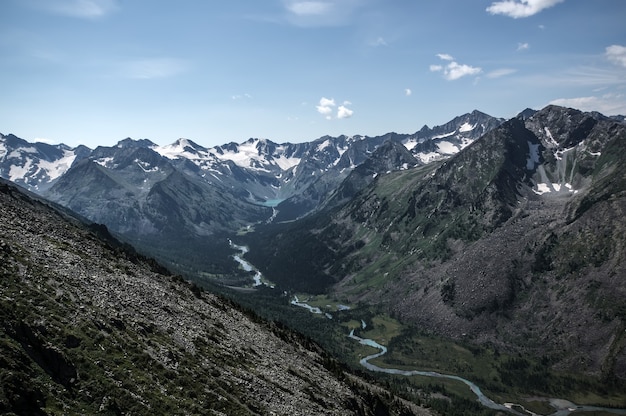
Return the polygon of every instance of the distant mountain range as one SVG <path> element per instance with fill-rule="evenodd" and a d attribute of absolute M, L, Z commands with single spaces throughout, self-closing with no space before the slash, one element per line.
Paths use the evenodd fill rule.
<path fill-rule="evenodd" d="M 207 148 L 186 139 L 180 139 L 170 145 L 159 146 L 148 140 L 125 139 L 112 147 L 98 147 L 92 150 L 82 146 L 73 149 L 66 146 L 27 142 L 13 135 L 0 135 L 0 176 L 73 210 L 94 222 L 106 224 L 109 229 L 149 253 L 190 272 L 185 265 L 192 256 L 199 269 L 216 274 L 224 273 L 231 265 L 220 266 L 218 259 L 225 259 L 226 237 L 253 224 L 266 221 L 290 221 L 318 210 L 349 174 L 366 160 L 385 142 L 401 143 L 413 157 L 396 160 L 397 165 L 384 166 L 385 170 L 405 169 L 443 159 L 458 152 L 503 121 L 474 110 L 443 125 L 430 128 L 425 126 L 412 135 L 391 133 L 381 136 L 323 137 L 311 142 L 277 144 L 265 139 L 252 139 L 240 144 L 233 143 Z M 214 254 L 205 259 L 203 255 L 208 252 Z"/>

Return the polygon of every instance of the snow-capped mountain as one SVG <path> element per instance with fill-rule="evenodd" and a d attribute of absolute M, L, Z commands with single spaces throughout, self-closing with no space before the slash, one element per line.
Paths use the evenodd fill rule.
<path fill-rule="evenodd" d="M 500 119 L 496 119 L 475 109 L 473 112 L 459 116 L 444 125 L 438 126 L 431 129 L 425 126 L 415 134 L 402 141 L 403 144 L 419 159 L 425 163 L 443 159 L 455 154 L 489 131 L 501 124 L 504 120 Z"/>
<path fill-rule="evenodd" d="M 135 162 L 148 175 L 151 169 L 158 169 L 157 156 L 144 154 L 149 160 L 128 160 L 126 150 L 139 148 L 148 149 L 187 173 L 198 176 L 209 183 L 242 188 L 248 200 L 257 203 L 282 201 L 296 195 L 321 177 L 331 173 L 339 179 L 331 182 L 336 185 L 353 169 L 364 161 L 385 141 L 390 140 L 401 143 L 421 162 L 426 163 L 448 157 L 456 153 L 482 135 L 503 121 L 475 111 L 453 119 L 444 125 L 431 128 L 425 126 L 415 134 L 401 134 L 391 133 L 381 136 L 355 136 L 323 137 L 311 142 L 278 144 L 266 139 L 250 139 L 240 144 L 232 143 L 206 148 L 188 139 L 181 138 L 169 145 L 160 146 L 146 139 L 140 140 L 125 139 L 112 147 L 97 147 L 94 151 L 84 146 L 71 148 L 63 144 L 30 143 L 13 135 L 0 135 L 0 175 L 37 193 L 43 194 L 76 163 L 87 157 L 107 169 L 115 169 Z"/>
<path fill-rule="evenodd" d="M 125 139 L 110 147 L 100 146 L 92 150 L 82 146 L 73 148 L 63 145 L 33 144 L 12 135 L 0 136 L 0 175 L 75 211 L 93 221 L 107 225 L 110 229 L 150 253 L 170 253 L 174 256 L 189 254 L 185 248 L 195 239 L 222 233 L 232 233 L 254 223 L 269 221 L 287 221 L 301 217 L 318 209 L 358 165 L 369 159 L 386 142 L 394 142 L 394 155 L 404 146 L 407 155 L 390 159 L 389 163 L 373 163 L 367 171 L 370 176 L 370 169 L 396 170 L 445 158 L 459 151 L 489 130 L 503 121 L 475 111 L 456 118 L 442 126 L 425 127 L 413 134 L 390 133 L 380 136 L 325 136 L 311 142 L 278 144 L 266 139 L 252 138 L 240 144 L 232 143 L 211 147 L 205 147 L 183 137 L 168 145 L 160 146 L 147 139 L 139 140 Z M 363 184 L 370 181 L 366 179 L 354 182 Z"/>
<path fill-rule="evenodd" d="M 0 134 L 0 176 L 38 193 L 44 192 L 51 184 L 68 170 L 74 162 L 85 157 L 91 152 L 86 146 L 80 146 L 74 149 L 62 144 L 54 145 L 39 142 L 33 143 L 28 142 L 12 134 L 6 135 Z"/>

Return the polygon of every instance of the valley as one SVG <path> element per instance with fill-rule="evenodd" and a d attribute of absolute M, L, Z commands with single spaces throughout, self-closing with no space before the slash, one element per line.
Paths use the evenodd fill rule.
<path fill-rule="evenodd" d="M 362 367 L 378 375 L 396 391 L 412 391 L 405 397 L 416 402 L 436 407 L 440 396 L 446 398 L 455 410 L 446 407 L 444 414 L 481 414 L 489 409 L 520 415 L 542 414 L 547 415 L 591 414 L 626 414 L 626 396 L 620 385 L 609 388 L 601 381 L 594 378 L 582 377 L 578 374 L 551 370 L 547 361 L 499 351 L 495 346 L 476 346 L 466 340 L 454 341 L 403 323 L 375 307 L 349 303 L 328 295 L 295 294 L 292 299 L 284 294 L 271 300 L 272 307 L 267 306 L 268 299 L 263 297 L 255 298 L 255 292 L 247 292 L 245 303 L 253 306 L 262 316 L 280 321 L 314 339 L 355 369 Z M 478 399 L 481 406 L 468 405 Z"/>
<path fill-rule="evenodd" d="M 406 135 L 324 137 L 309 143 L 279 145 L 259 138 L 208 149 L 184 138 L 167 147 L 127 138 L 111 148 L 83 149 L 68 163 L 72 149 L 61 151 L 63 167 L 48 171 L 50 150 L 43 152 L 13 136 L 2 136 L 5 156 L 0 162 L 0 173 L 59 204 L 89 220 L 105 225 L 104 230 L 163 264 L 198 287 L 224 297 L 263 320 L 295 330 L 359 374 L 374 378 L 396 395 L 446 415 L 492 414 L 510 410 L 504 403 L 517 403 L 513 410 L 523 414 L 554 414 L 556 402 L 604 408 L 577 408 L 577 412 L 619 414 L 626 408 L 626 226 L 623 219 L 626 208 L 626 124 L 601 115 L 551 105 L 539 111 L 526 110 L 510 120 L 500 120 L 474 110 L 445 124 Z M 481 405 L 468 385 L 497 404 L 493 410 Z M 555 414 L 568 414 L 567 405 Z M 433 373 L 451 376 L 432 378 Z"/>

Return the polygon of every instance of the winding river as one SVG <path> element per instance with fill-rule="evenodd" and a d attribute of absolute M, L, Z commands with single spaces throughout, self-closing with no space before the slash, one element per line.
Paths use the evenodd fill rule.
<path fill-rule="evenodd" d="M 348 337 L 357 341 L 361 344 L 381 350 L 379 352 L 365 357 L 359 361 L 360 365 L 370 371 L 388 374 L 404 376 L 421 376 L 454 380 L 458 381 L 468 386 L 472 392 L 476 395 L 478 401 L 484 406 L 491 409 L 507 412 L 519 416 L 542 416 L 526 409 L 521 404 L 509 403 L 500 404 L 495 402 L 483 394 L 479 386 L 472 382 L 459 376 L 447 374 L 442 374 L 434 371 L 408 370 L 401 369 L 380 367 L 369 362 L 369 361 L 382 356 L 387 353 L 387 347 L 378 343 L 372 339 L 362 338 L 354 334 L 356 329 L 352 329 L 349 334 Z M 556 411 L 548 416 L 567 416 L 573 413 L 584 412 L 604 412 L 619 415 L 626 415 L 626 409 L 609 408 L 583 405 L 578 405 L 567 400 L 555 398 L 550 398 L 547 401 Z M 295 295 L 293 299 L 290 303 L 295 306 L 304 308 L 315 314 L 322 314 L 323 312 L 319 307 L 315 307 L 299 300 Z M 239 246 L 234 246 L 243 251 L 242 256 L 247 251 L 247 247 Z M 361 320 L 361 329 L 365 329 L 366 325 L 365 321 Z M 346 306 L 340 305 L 339 310 L 350 309 Z M 327 314 L 330 320 L 332 317 Z"/>
<path fill-rule="evenodd" d="M 360 360 L 360 364 L 370 371 L 403 376 L 421 376 L 450 379 L 461 382 L 468 386 L 472 392 L 476 395 L 478 400 L 482 405 L 491 409 L 505 411 L 516 415 L 525 416 L 540 416 L 527 410 L 522 405 L 510 403 L 499 404 L 485 396 L 477 385 L 470 381 L 458 376 L 438 373 L 433 371 L 407 370 L 380 367 L 368 362 L 387 353 L 387 348 L 373 340 L 361 338 L 355 335 L 354 329 L 350 332 L 349 337 L 359 342 L 360 344 L 370 346 L 381 351 L 365 357 Z M 590 406 L 581 406 L 562 399 L 550 399 L 549 404 L 557 410 L 549 416 L 565 416 L 575 412 L 584 412 L 601 411 L 621 415 L 626 415 L 626 409 L 619 409 Z"/>
<path fill-rule="evenodd" d="M 229 238 L 229 245 L 234 248 L 240 251 L 240 254 L 236 255 L 233 255 L 234 260 L 239 263 L 244 270 L 248 272 L 251 271 L 255 271 L 255 275 L 253 277 L 254 282 L 253 285 L 255 287 L 265 284 L 265 285 L 273 288 L 275 286 L 270 283 L 265 283 L 262 279 L 262 273 L 251 264 L 241 257 L 244 256 L 249 250 L 247 246 L 235 245 Z"/>

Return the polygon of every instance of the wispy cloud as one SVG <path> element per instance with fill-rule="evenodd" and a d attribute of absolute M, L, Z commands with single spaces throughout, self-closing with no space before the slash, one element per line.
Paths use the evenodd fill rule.
<path fill-rule="evenodd" d="M 232 101 L 233 100 L 250 99 L 253 97 L 250 94 L 246 93 L 242 94 L 236 94 L 231 96 Z"/>
<path fill-rule="evenodd" d="M 322 15 L 328 13 L 333 10 L 333 5 L 331 2 L 323 1 L 288 1 L 285 6 L 289 12 L 299 16 Z"/>
<path fill-rule="evenodd" d="M 363 2 L 358 0 L 283 0 L 284 9 L 286 13 L 286 18 L 289 23 L 298 26 L 333 26 L 342 25 L 348 23 L 356 10 L 363 6 Z"/>
<path fill-rule="evenodd" d="M 353 104 L 349 101 L 344 101 L 343 104 L 338 106 L 333 98 L 322 97 L 315 109 L 327 119 L 331 120 L 334 118 L 339 119 L 343 119 L 351 117 L 354 113 L 354 111 L 346 106 Z M 335 108 L 338 108 L 335 116 L 332 114 L 335 112 Z"/>
<path fill-rule="evenodd" d="M 383 37 L 378 37 L 377 39 L 371 42 L 370 41 L 370 46 L 377 47 L 383 46 L 387 46 L 388 45 L 386 41 Z"/>
<path fill-rule="evenodd" d="M 180 59 L 170 58 L 151 58 L 149 59 L 141 59 L 122 62 L 117 64 L 117 75 L 125 78 L 138 79 L 153 79 L 166 78 L 178 75 L 189 70 L 189 62 Z"/>
<path fill-rule="evenodd" d="M 411 96 L 412 94 L 412 90 L 408 88 L 406 90 L 405 88 L 404 94 L 405 92 L 405 96 Z"/>
<path fill-rule="evenodd" d="M 606 48 L 606 57 L 613 63 L 621 66 L 626 67 L 626 46 L 616 45 L 612 45 Z"/>
<path fill-rule="evenodd" d="M 27 0 L 26 4 L 32 8 L 60 15 L 78 18 L 91 19 L 101 18 L 119 9 L 118 0 Z"/>
<path fill-rule="evenodd" d="M 486 11 L 493 15 L 499 14 L 514 18 L 522 18 L 534 15 L 545 9 L 552 7 L 559 3 L 560 3 L 566 0 L 505 0 L 493 2 L 486 10 Z"/>
<path fill-rule="evenodd" d="M 550 101 L 550 104 L 560 105 L 560 106 L 576 108 L 582 111 L 597 111 L 606 115 L 626 115 L 626 97 L 622 94 L 611 94 L 613 93 L 600 96 L 592 96 L 568 98 L 561 98 Z"/>
<path fill-rule="evenodd" d="M 443 60 L 450 61 L 454 60 L 454 59 L 451 55 L 447 54 L 437 54 L 436 56 Z"/>
<path fill-rule="evenodd" d="M 529 43 L 520 43 L 522 42 L 518 43 L 517 50 L 518 51 L 528 50 L 530 47 Z"/>
<path fill-rule="evenodd" d="M 486 75 L 487 78 L 498 78 L 513 74 L 514 73 L 518 71 L 516 69 L 508 68 L 500 68 L 502 69 L 497 69 L 489 72 Z"/>
<path fill-rule="evenodd" d="M 450 81 L 459 79 L 465 76 L 476 75 L 482 72 L 482 69 L 478 67 L 474 67 L 466 64 L 460 64 L 454 60 L 453 56 L 446 54 L 437 54 L 436 56 L 443 60 L 449 62 L 444 65 L 430 65 L 429 69 L 432 72 L 442 72 L 445 79 Z"/>
<path fill-rule="evenodd" d="M 535 87 L 539 86 L 544 87 L 571 87 L 604 88 L 609 87 L 616 88 L 626 88 L 626 81 L 622 67 L 601 68 L 596 66 L 579 66 L 577 67 L 567 68 L 561 71 L 536 73 L 519 79 L 520 82 L 524 82 Z"/>

